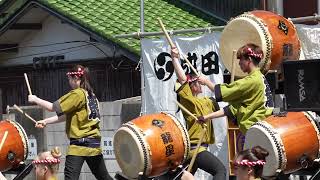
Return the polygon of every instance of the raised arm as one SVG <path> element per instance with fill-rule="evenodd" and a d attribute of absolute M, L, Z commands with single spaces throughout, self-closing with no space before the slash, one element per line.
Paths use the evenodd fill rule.
<path fill-rule="evenodd" d="M 179 51 L 178 51 L 177 47 L 172 47 L 171 52 L 171 54 L 173 66 L 179 82 L 181 83 L 179 84 L 184 84 L 187 80 L 187 78 L 183 69 L 181 66 L 180 61 Z"/>
<path fill-rule="evenodd" d="M 35 103 L 40 106 L 46 109 L 51 112 L 53 112 L 53 104 L 50 102 L 37 97 L 38 96 L 32 95 L 28 95 L 28 101 L 32 103 Z"/>
<path fill-rule="evenodd" d="M 214 92 L 215 84 L 214 83 L 210 81 L 211 80 L 207 78 L 203 75 L 200 75 L 198 79 L 198 81 L 201 85 L 205 85 L 213 92 Z"/>

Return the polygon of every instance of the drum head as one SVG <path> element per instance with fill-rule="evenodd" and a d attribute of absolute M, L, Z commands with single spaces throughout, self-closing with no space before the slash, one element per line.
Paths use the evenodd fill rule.
<path fill-rule="evenodd" d="M 270 126 L 268 126 L 268 123 L 263 122 L 259 122 L 254 125 L 246 132 L 246 136 L 244 149 L 248 149 L 253 147 L 256 146 L 260 146 L 265 149 L 269 152 L 269 154 L 266 158 L 266 164 L 264 165 L 263 172 L 263 176 L 267 177 L 276 175 L 278 169 L 281 169 L 281 162 L 284 159 L 281 147 L 281 142 L 279 142 L 280 136 L 278 139 L 276 134 L 275 134 Z"/>
<path fill-rule="evenodd" d="M 231 72 L 233 54 L 233 50 L 237 50 L 241 47 L 248 43 L 253 43 L 261 47 L 264 54 L 264 58 L 261 61 L 259 65 L 262 69 L 266 67 L 269 62 L 266 62 L 266 55 L 268 48 L 266 45 L 270 45 L 270 42 L 266 42 L 269 40 L 270 34 L 265 31 L 265 27 L 260 25 L 263 24 L 253 16 L 248 15 L 246 16 L 240 16 L 230 21 L 225 27 L 221 35 L 220 44 L 220 53 L 223 63 L 227 69 Z M 243 77 L 247 75 L 241 70 L 239 64 L 239 60 L 235 58 L 235 76 L 239 77 Z"/>
<path fill-rule="evenodd" d="M 146 158 L 144 152 L 145 154 L 146 148 L 145 150 L 140 142 L 141 141 L 135 132 L 130 129 L 127 127 L 122 127 L 117 130 L 117 131 L 114 136 L 114 141 L 113 139 L 116 159 L 120 167 L 125 175 L 131 178 L 137 178 L 139 173 L 140 172 L 144 172 L 146 162 L 145 159 Z"/>
<path fill-rule="evenodd" d="M 28 148 L 28 144 L 29 142 L 28 137 L 25 131 L 21 125 L 17 122 L 13 121 L 7 121 L 14 125 L 17 130 L 18 131 L 21 138 L 22 144 L 23 142 L 24 150 L 24 160 L 26 160 L 28 155 L 29 150 Z"/>

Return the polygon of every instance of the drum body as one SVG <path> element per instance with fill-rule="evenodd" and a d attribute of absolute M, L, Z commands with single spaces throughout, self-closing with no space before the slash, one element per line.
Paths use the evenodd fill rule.
<path fill-rule="evenodd" d="M 21 125 L 16 122 L 7 120 L 2 120 L 0 123 L 0 171 L 4 171 L 9 170 L 12 168 L 18 167 L 20 162 L 23 161 L 27 158 L 28 152 L 28 139 L 26 134 L 24 130 Z"/>
<path fill-rule="evenodd" d="M 164 113 L 160 113 L 158 114 L 144 115 L 122 125 L 117 131 L 114 136 L 114 148 L 117 161 L 124 174 L 131 178 L 137 178 L 139 173 L 142 172 L 145 176 L 152 177 L 158 176 L 163 174 L 170 170 L 176 169 L 178 165 L 182 164 L 187 157 L 190 149 L 190 144 L 187 130 L 184 127 L 175 117 Z"/>
<path fill-rule="evenodd" d="M 281 16 L 268 11 L 259 11 L 252 11 L 241 15 L 231 20 L 225 27 L 221 35 L 220 44 L 220 54 L 224 64 L 231 73 L 232 61 L 232 51 L 237 50 L 244 45 L 248 43 L 253 43 L 261 47 L 265 56 L 260 63 L 259 66 L 264 74 L 269 70 L 279 70 L 282 61 L 287 59 L 294 60 L 298 60 L 300 56 L 300 43 L 294 24 Z M 235 76 L 240 77 L 244 77 L 246 74 L 242 72 L 238 63 L 236 61 Z"/>
<path fill-rule="evenodd" d="M 308 112 L 288 112 L 287 116 L 282 117 L 274 116 L 269 116 L 266 120 L 255 123 L 246 133 L 245 148 L 251 148 L 258 145 L 268 150 L 269 154 L 266 159 L 266 163 L 263 170 L 263 176 L 275 176 L 278 172 L 283 171 L 285 174 L 293 172 L 300 169 L 304 166 L 306 166 L 314 160 L 319 157 L 319 131 L 314 121 L 314 116 Z"/>

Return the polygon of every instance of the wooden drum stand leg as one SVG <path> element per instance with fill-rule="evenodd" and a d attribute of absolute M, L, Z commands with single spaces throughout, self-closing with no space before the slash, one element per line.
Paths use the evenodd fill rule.
<path fill-rule="evenodd" d="M 227 123 L 228 129 L 227 133 L 228 143 L 228 155 L 229 163 L 228 161 L 229 167 L 229 175 L 234 175 L 232 164 L 237 152 L 237 141 L 236 143 L 237 135 L 237 131 L 239 131 L 239 128 L 234 126 L 231 121 L 230 123 L 228 119 L 227 118 Z M 236 55 L 237 51 L 233 49 L 232 53 L 233 53 L 232 57 L 231 76 L 230 83 L 234 82 L 235 75 L 236 59 L 237 58 Z M 233 137 L 231 143 L 231 137 Z"/>

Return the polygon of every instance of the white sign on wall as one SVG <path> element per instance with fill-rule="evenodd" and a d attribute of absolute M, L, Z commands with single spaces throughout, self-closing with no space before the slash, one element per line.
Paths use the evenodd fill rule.
<path fill-rule="evenodd" d="M 32 160 L 36 158 L 34 157 L 36 157 L 38 153 L 37 152 L 37 142 L 35 138 L 32 138 L 28 139 L 28 153 L 27 160 Z"/>
<path fill-rule="evenodd" d="M 111 137 L 102 137 L 101 140 L 101 145 L 103 157 L 107 159 L 115 159 L 113 144 L 113 138 Z"/>

